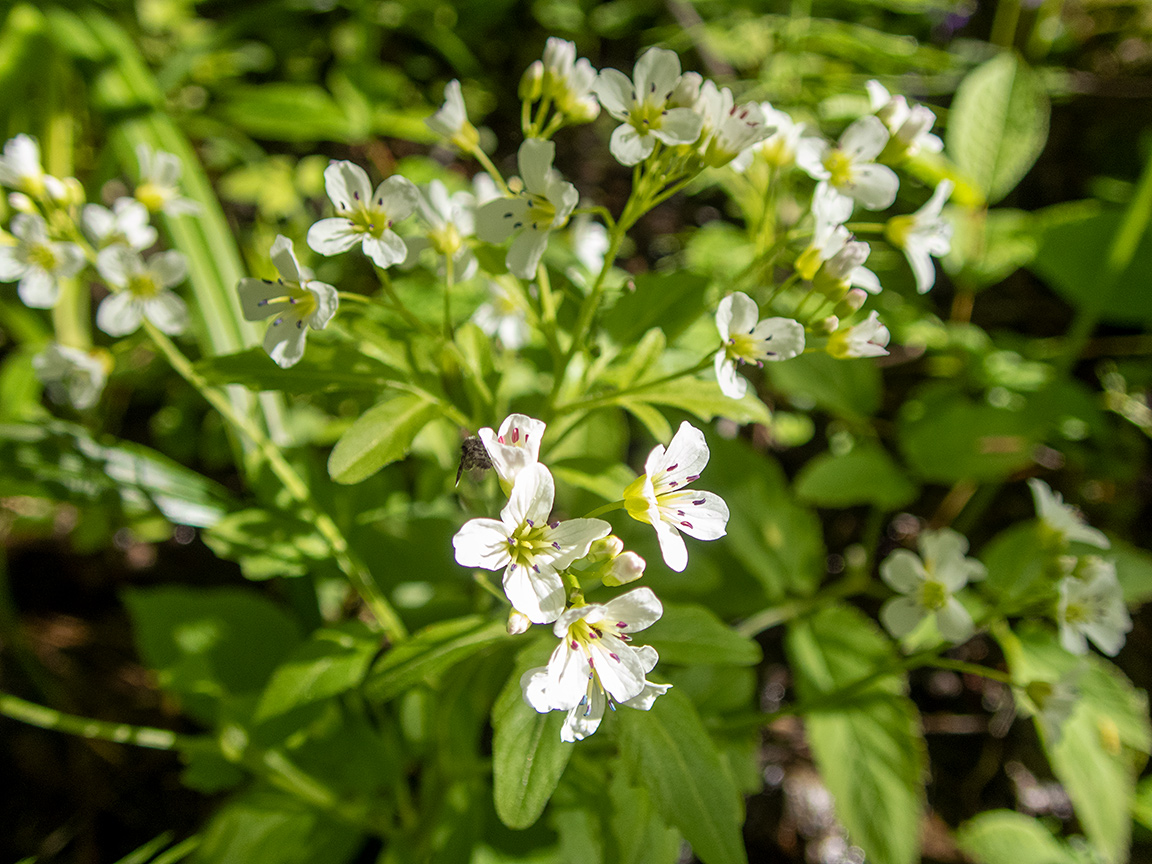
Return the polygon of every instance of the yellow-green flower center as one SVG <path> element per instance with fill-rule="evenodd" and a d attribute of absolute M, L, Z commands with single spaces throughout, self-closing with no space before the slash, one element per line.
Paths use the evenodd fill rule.
<path fill-rule="evenodd" d="M 626 511 L 635 520 L 651 524 L 648 514 L 650 503 L 644 495 L 645 483 L 647 475 L 643 474 L 627 486 L 623 493 Z"/>
<path fill-rule="evenodd" d="M 509 553 L 514 565 L 530 568 L 534 566 L 534 559 L 541 550 L 549 548 L 558 548 L 542 537 L 548 523 L 538 524 L 526 519 L 512 534 L 508 539 Z"/>
<path fill-rule="evenodd" d="M 162 210 L 168 196 L 162 188 L 150 182 L 145 182 L 136 188 L 135 198 L 146 207 L 151 212 L 157 212 Z"/>
<path fill-rule="evenodd" d="M 922 585 L 920 589 L 919 601 L 921 606 L 930 611 L 936 611 L 943 608 L 948 603 L 949 593 L 943 584 L 932 579 L 927 579 Z"/>
<path fill-rule="evenodd" d="M 57 266 L 57 258 L 50 246 L 46 244 L 34 244 L 29 247 L 27 254 L 27 259 L 29 263 L 47 272 L 52 272 Z"/>
<path fill-rule="evenodd" d="M 1090 606 L 1087 604 L 1079 602 L 1069 602 L 1065 609 L 1064 620 L 1071 625 L 1081 625 L 1089 623 L 1092 619 Z"/>
<path fill-rule="evenodd" d="M 556 209 L 550 200 L 543 196 L 535 194 L 530 194 L 526 196 L 529 203 L 529 207 L 526 217 L 528 221 L 538 228 L 558 228 L 563 226 L 553 224 L 556 218 Z"/>
<path fill-rule="evenodd" d="M 145 273 L 134 274 L 129 277 L 127 282 L 126 289 L 138 297 L 143 298 L 150 298 L 156 296 L 161 289 L 154 278 L 150 273 L 144 272 Z"/>
<path fill-rule="evenodd" d="M 364 233 L 379 239 L 385 231 L 391 228 L 392 222 L 382 210 L 371 210 L 361 207 L 348 214 L 348 218 L 352 222 L 353 230 L 359 233 Z"/>
<path fill-rule="evenodd" d="M 757 362 L 756 349 L 758 341 L 752 334 L 739 333 L 731 335 L 725 349 L 729 359 L 747 362 Z"/>
<path fill-rule="evenodd" d="M 890 218 L 885 227 L 885 236 L 892 245 L 901 249 L 905 248 L 910 234 L 915 224 L 915 218 L 909 215 L 901 215 Z"/>
<path fill-rule="evenodd" d="M 644 134 L 653 129 L 660 129 L 662 125 L 662 119 L 665 112 L 663 103 L 651 103 L 646 101 L 638 104 L 634 104 L 629 113 L 629 122 L 639 133 Z"/>
<path fill-rule="evenodd" d="M 462 240 L 459 232 L 455 224 L 448 222 L 442 226 L 431 230 L 428 235 L 430 243 L 437 253 L 446 257 L 454 257 L 462 246 Z"/>
<path fill-rule="evenodd" d="M 824 167 L 831 174 L 829 182 L 835 187 L 842 187 L 852 184 L 852 158 L 840 149 L 832 149 L 825 158 Z"/>

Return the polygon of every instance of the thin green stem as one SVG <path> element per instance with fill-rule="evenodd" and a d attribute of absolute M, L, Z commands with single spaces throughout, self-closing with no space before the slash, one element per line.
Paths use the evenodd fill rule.
<path fill-rule="evenodd" d="M 364 295 L 351 292 L 337 291 L 340 301 L 346 301 L 368 305 L 374 305 L 376 301 Z"/>
<path fill-rule="evenodd" d="M 0 714 L 23 723 L 41 728 L 79 736 L 88 739 L 127 744 L 153 749 L 187 752 L 198 750 L 207 751 L 217 751 L 216 741 L 207 736 L 189 736 L 162 729 L 96 720 L 68 714 L 6 694 L 0 694 Z"/>
<path fill-rule="evenodd" d="M 609 394 L 559 406 L 555 409 L 554 416 L 559 416 L 581 410 L 589 410 L 613 403 L 622 397 L 656 387 L 702 371 L 713 364 L 715 351 L 712 351 L 693 367 L 668 374 L 658 378 L 636 384 L 626 388 L 622 388 Z"/>
<path fill-rule="evenodd" d="M 583 518 L 593 518 L 607 513 L 616 511 L 625 508 L 626 502 L 622 499 L 617 501 L 606 504 L 593 510 L 586 514 Z"/>
<path fill-rule="evenodd" d="M 451 340 L 453 332 L 451 314 L 451 293 L 454 282 L 454 257 L 450 254 L 445 256 L 445 279 L 443 297 L 443 326 L 445 339 Z"/>
<path fill-rule="evenodd" d="M 1009 685 L 1013 684 L 1012 676 L 1008 673 L 978 664 L 938 657 L 925 661 L 922 665 L 940 669 L 953 671 L 965 674 L 972 674 Z"/>
<path fill-rule="evenodd" d="M 511 194 L 508 186 L 502 175 L 488 156 L 478 145 L 470 151 L 472 156 L 477 160 L 497 185 L 503 195 L 509 195 Z"/>

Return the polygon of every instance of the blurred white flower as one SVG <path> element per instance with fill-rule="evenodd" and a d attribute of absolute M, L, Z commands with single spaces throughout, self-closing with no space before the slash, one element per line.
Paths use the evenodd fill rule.
<path fill-rule="evenodd" d="M 461 150 L 468 151 L 479 145 L 479 134 L 473 125 L 469 122 L 462 94 L 461 86 L 458 80 L 453 79 L 444 87 L 444 103 L 441 108 L 425 120 L 426 125 L 435 133 Z"/>
<path fill-rule="evenodd" d="M 828 353 L 840 359 L 884 356 L 889 353 L 886 348 L 890 340 L 890 333 L 880 321 L 876 311 L 872 311 L 866 319 L 849 328 L 838 330 L 830 336 L 827 348 Z"/>
<path fill-rule="evenodd" d="M 19 134 L 5 143 L 3 153 L 0 157 L 0 184 L 35 199 L 50 198 L 54 200 L 62 200 L 66 194 L 64 185 L 60 180 L 45 173 L 41 165 L 41 153 L 36 139 L 26 134 Z"/>
<path fill-rule="evenodd" d="M 972 635 L 974 628 L 971 616 L 953 595 L 971 580 L 983 578 L 986 573 L 984 565 L 977 560 L 965 557 L 968 547 L 967 538 L 947 528 L 936 531 L 925 531 L 919 536 L 920 557 L 905 549 L 895 550 L 880 566 L 881 577 L 891 588 L 904 596 L 888 599 L 880 610 L 880 619 L 892 635 L 899 638 L 911 632 L 925 616 L 934 615 L 938 629 L 944 638 L 955 643 L 964 642 Z"/>
<path fill-rule="evenodd" d="M 93 406 L 99 400 L 106 382 L 108 370 L 105 362 L 87 351 L 53 342 L 32 358 L 32 365 L 37 377 L 44 385 L 53 401 L 62 404 L 68 404 L 78 410 L 84 410 Z"/>
<path fill-rule="evenodd" d="M 585 58 L 576 59 L 576 47 L 574 43 L 551 36 L 546 42 L 542 63 L 542 93 L 544 98 L 551 98 L 555 108 L 575 123 L 589 123 L 599 115 L 600 107 L 592 91 L 598 73 Z"/>
<path fill-rule="evenodd" d="M 942 152 L 943 144 L 940 138 L 930 132 L 936 120 L 934 113 L 924 105 L 909 106 L 904 96 L 892 96 L 886 88 L 876 80 L 870 80 L 866 84 L 872 110 L 885 124 L 892 136 L 890 147 L 897 150 L 896 157 L 913 156 L 922 150 L 935 153 Z"/>
<path fill-rule="evenodd" d="M 139 182 L 134 192 L 135 198 L 151 212 L 163 212 L 170 216 L 199 213 L 201 207 L 198 203 L 182 196 L 178 187 L 183 165 L 175 154 L 159 150 L 154 151 L 146 144 L 140 144 L 136 149 L 139 166 Z"/>
<path fill-rule="evenodd" d="M 531 333 L 527 320 L 527 312 L 511 293 L 496 281 L 488 280 L 489 299 L 478 307 L 472 317 L 473 322 L 486 334 L 499 339 L 503 346 L 511 350 L 516 350 L 527 344 Z"/>
<path fill-rule="evenodd" d="M 117 244 L 122 244 L 142 253 L 157 241 L 157 231 L 150 223 L 149 211 L 142 203 L 131 197 L 121 197 L 114 202 L 112 209 L 96 204 L 86 204 L 81 211 L 81 223 L 93 246 L 98 249 Z"/>
<path fill-rule="evenodd" d="M 426 229 L 422 234 L 403 238 L 407 251 L 404 266 L 413 266 L 422 252 L 430 248 L 439 258 L 452 258 L 454 279 L 460 281 L 471 278 L 477 270 L 478 262 L 466 240 L 474 234 L 475 197 L 469 192 L 460 192 L 450 195 L 441 180 L 433 179 L 419 196 L 417 203 L 418 210 Z"/>
<path fill-rule="evenodd" d="M 1043 481 L 1036 478 L 1029 478 L 1028 484 L 1032 494 L 1038 518 L 1060 546 L 1065 546 L 1070 542 L 1079 542 L 1095 546 L 1102 549 L 1110 549 L 1110 541 L 1102 532 L 1085 524 L 1083 517 L 1077 509 L 1063 502 L 1062 496 L 1054 491 Z"/>
<path fill-rule="evenodd" d="M 746 395 L 747 381 L 735 371 L 738 364 L 749 363 L 759 366 L 765 361 L 777 361 L 790 359 L 802 353 L 805 345 L 804 327 L 791 318 L 776 317 L 759 320 L 759 307 L 749 296 L 741 292 L 735 292 L 720 300 L 715 317 L 716 326 L 725 345 L 715 354 L 714 365 L 720 389 L 728 397 L 738 399 Z"/>
<path fill-rule="evenodd" d="M 1062 579 L 1058 585 L 1059 597 L 1056 619 L 1059 627 L 1061 645 L 1070 653 L 1081 655 L 1088 653 L 1088 640 L 1095 644 L 1098 649 L 1109 656 L 1115 656 L 1126 641 L 1126 635 L 1132 628 L 1132 622 L 1124 602 L 1123 591 L 1117 577 L 1114 563 L 1095 556 L 1086 556 L 1078 561 L 1073 574 Z"/>
<path fill-rule="evenodd" d="M 885 226 L 885 237 L 896 247 L 903 251 L 915 276 L 917 291 L 923 294 L 933 287 L 936 275 L 931 257 L 942 257 L 948 254 L 951 248 L 952 225 L 940 215 L 953 189 L 953 183 L 945 179 L 938 184 L 932 196 L 919 210 L 912 214 L 892 217 Z"/>
<path fill-rule="evenodd" d="M 59 279 L 74 277 L 84 266 L 87 261 L 83 251 L 77 244 L 50 240 L 46 222 L 38 214 L 20 213 L 12 218 L 10 229 L 17 242 L 9 245 L 0 245 L 0 281 L 7 282 L 19 281 L 17 291 L 22 302 L 32 308 L 52 308 L 58 300 L 60 288 Z"/>
<path fill-rule="evenodd" d="M 387 178 L 373 192 L 367 173 L 353 162 L 333 160 L 324 171 L 326 192 L 336 208 L 337 216 L 320 220 L 311 226 L 307 235 L 307 243 L 315 251 L 326 256 L 337 255 L 360 243 L 364 253 L 383 269 L 404 261 L 408 253 L 405 243 L 392 228 L 394 224 L 408 217 L 418 205 L 419 194 L 416 188 L 407 178 L 397 175 Z"/>
<path fill-rule="evenodd" d="M 188 309 L 183 300 L 169 289 L 183 281 L 187 274 L 187 261 L 179 251 L 167 251 L 156 254 L 146 262 L 137 251 L 123 245 L 114 245 L 101 250 L 97 258 L 97 268 L 102 278 L 117 290 L 102 301 L 97 311 L 96 324 L 104 332 L 114 337 L 125 336 L 137 330 L 145 318 L 166 334 L 177 335 L 187 329 Z"/>
<path fill-rule="evenodd" d="M 855 120 L 845 131 L 835 146 L 817 138 L 801 138 L 798 144 L 796 163 L 815 180 L 828 182 L 838 193 L 852 199 L 868 210 L 883 210 L 894 202 L 899 184 L 897 176 L 888 166 L 875 164 L 874 160 L 883 150 L 889 138 L 889 132 L 879 118 L 869 115 Z"/>

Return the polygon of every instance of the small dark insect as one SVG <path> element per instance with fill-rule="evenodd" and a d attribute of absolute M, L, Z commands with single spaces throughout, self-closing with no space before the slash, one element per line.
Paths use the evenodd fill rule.
<path fill-rule="evenodd" d="M 487 470 L 493 467 L 487 451 L 480 437 L 471 436 L 462 441 L 460 462 L 456 478 L 457 487 L 465 469 L 478 469 Z"/>

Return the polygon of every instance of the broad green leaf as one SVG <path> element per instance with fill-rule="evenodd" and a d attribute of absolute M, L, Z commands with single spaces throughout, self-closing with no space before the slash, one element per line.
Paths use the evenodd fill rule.
<path fill-rule="evenodd" d="M 556 480 L 590 492 L 610 502 L 620 500 L 625 487 L 635 479 L 635 474 L 619 461 L 590 458 L 570 459 L 549 465 Z"/>
<path fill-rule="evenodd" d="M 1138 784 L 1133 807 L 1133 814 L 1136 821 L 1146 829 L 1152 830 L 1152 777 L 1145 777 Z"/>
<path fill-rule="evenodd" d="M 619 731 L 621 756 L 632 766 L 633 774 L 646 785 L 656 807 L 667 822 L 677 828 L 691 845 L 694 853 L 705 864 L 740 864 L 747 861 L 741 830 L 744 803 L 713 742 L 690 701 L 674 689 L 657 698 L 649 712 L 620 709 L 615 714 Z"/>
<path fill-rule="evenodd" d="M 539 714 L 524 699 L 519 679 L 528 669 L 544 665 L 554 642 L 545 639 L 521 652 L 515 667 L 492 710 L 493 740 L 493 792 L 496 811 L 502 822 L 510 828 L 522 829 L 534 824 L 543 811 L 563 774 L 574 749 L 574 744 L 562 742 L 560 737 L 565 715 L 562 710 Z"/>
<path fill-rule="evenodd" d="M 229 123 L 255 137 L 269 140 L 303 142 L 320 141 L 350 141 L 363 136 L 355 134 L 345 113 L 328 92 L 317 85 L 300 83 L 274 82 L 253 86 L 233 86 L 226 91 L 227 97 L 218 110 Z"/>
<path fill-rule="evenodd" d="M 915 705 L 904 695 L 905 683 L 903 674 L 884 675 L 844 696 L 833 695 L 895 663 L 891 642 L 882 635 L 874 623 L 853 607 L 838 605 L 790 625 L 786 644 L 801 701 L 812 703 L 814 707 L 803 714 L 808 740 L 823 780 L 835 799 L 837 812 L 850 837 L 876 864 L 911 864 L 918 859 L 923 796 L 922 782 L 926 752 Z"/>
<path fill-rule="evenodd" d="M 955 215 L 952 221 L 954 229 L 951 251 L 945 261 L 945 267 L 957 282 L 976 291 L 998 283 L 1021 267 L 1028 265 L 1036 255 L 1039 244 L 1035 219 L 1032 213 L 1013 209 L 999 208 L 990 210 L 953 211 Z"/>
<path fill-rule="evenodd" d="M 841 360 L 822 353 L 805 354 L 787 361 L 765 364 L 765 372 L 774 388 L 785 395 L 798 408 L 816 406 L 842 417 L 853 418 L 872 415 L 879 409 L 881 396 L 881 377 L 879 369 L 871 359 Z"/>
<path fill-rule="evenodd" d="M 658 649 L 661 661 L 679 665 L 726 665 L 745 666 L 756 665 L 763 657 L 758 643 L 740 635 L 717 618 L 711 611 L 700 605 L 665 603 L 663 616 L 637 639 Z"/>
<path fill-rule="evenodd" d="M 222 519 L 203 535 L 204 542 L 218 557 L 238 562 L 245 577 L 254 580 L 263 580 L 279 576 L 295 577 L 304 575 L 331 556 L 330 545 L 316 531 L 314 524 L 290 513 L 253 508 L 232 513 Z"/>
<path fill-rule="evenodd" d="M 673 435 L 671 425 L 660 410 L 644 402 L 635 401 L 622 403 L 623 408 L 635 417 L 647 430 L 656 441 L 669 441 Z"/>
<path fill-rule="evenodd" d="M 957 844 L 964 853 L 979 864 L 1075 864 L 1080 860 L 1038 820 L 1015 811 L 995 810 L 982 813 L 960 826 L 957 832 Z"/>
<path fill-rule="evenodd" d="M 373 658 L 380 648 L 379 640 L 361 622 L 351 621 L 337 627 L 316 630 L 275 670 L 262 695 L 255 714 L 256 722 L 285 713 L 299 706 L 323 700 L 359 687 Z"/>
<path fill-rule="evenodd" d="M 990 203 L 1000 200 L 1019 183 L 1040 154 L 1047 140 L 1050 110 L 1048 97 L 1041 78 L 1015 53 L 1004 52 L 976 68 L 965 77 L 958 88 L 950 111 L 946 137 L 947 152 L 984 193 Z"/>
<path fill-rule="evenodd" d="M 601 821 L 598 814 L 584 807 L 560 807 L 553 805 L 550 822 L 559 836 L 559 844 L 563 861 L 574 862 L 578 861 L 582 864 L 604 864 L 604 852 L 605 838 Z M 612 861 L 617 862 L 621 860 L 618 849 L 613 849 Z"/>
<path fill-rule="evenodd" d="M 466 658 L 492 645 L 508 639 L 504 623 L 477 616 L 471 616 L 431 625 L 400 644 L 388 650 L 372 670 L 365 685 L 368 696 L 375 701 L 382 702 L 390 699 L 426 680 L 432 679 Z"/>
<path fill-rule="evenodd" d="M 337 483 L 350 484 L 362 481 L 387 465 L 404 457 L 417 433 L 441 412 L 438 405 L 425 397 L 405 393 L 393 397 L 372 407 L 353 423 L 339 440 L 331 453 L 328 464 L 329 473 Z"/>
<path fill-rule="evenodd" d="M 669 342 L 673 341 L 704 312 L 704 297 L 708 279 L 689 272 L 679 271 L 666 274 L 649 272 L 635 277 L 633 290 L 626 289 L 613 306 L 603 315 L 603 324 L 606 331 L 621 345 L 635 345 L 647 331 L 658 326 Z"/>
<path fill-rule="evenodd" d="M 343 345 L 319 343 L 309 346 L 303 358 L 289 369 L 283 369 L 276 365 L 262 348 L 253 348 L 238 353 L 206 358 L 196 363 L 196 369 L 212 384 L 241 384 L 250 389 L 260 391 L 278 390 L 296 394 L 341 391 L 381 391 L 397 376 L 383 364 L 359 351 Z"/>
<path fill-rule="evenodd" d="M 818 506 L 839 508 L 870 504 L 889 511 L 907 506 L 916 496 L 918 490 L 884 448 L 877 444 L 862 443 L 843 455 L 821 454 L 809 461 L 800 472 L 795 481 L 796 494 L 800 499 Z"/>
<path fill-rule="evenodd" d="M 615 770 L 608 787 L 611 808 L 610 822 L 615 841 L 613 845 L 613 860 L 619 864 L 673 864 L 680 859 L 681 839 L 679 832 L 668 826 L 660 816 L 647 789 L 641 785 L 634 785 L 636 778 L 630 778 L 627 771 Z"/>
<path fill-rule="evenodd" d="M 993 595 L 1002 609 L 1010 614 L 1018 608 L 1027 606 L 1037 600 L 1042 591 L 1051 591 L 1055 580 L 1045 571 L 1045 563 L 1050 556 L 1040 522 L 1033 520 L 1012 525 L 992 538 L 981 551 L 980 557 L 987 567 L 987 577 L 981 584 L 982 589 Z"/>
<path fill-rule="evenodd" d="M 1123 589 L 1125 602 L 1131 606 L 1140 605 L 1152 599 L 1152 553 L 1125 542 L 1114 539 L 1106 556 L 1115 562 L 1118 579 Z"/>
<path fill-rule="evenodd" d="M 612 400 L 626 408 L 639 403 L 645 403 L 675 407 L 692 414 L 702 420 L 709 421 L 717 417 L 727 418 L 740 424 L 755 423 L 768 424 L 771 418 L 769 410 L 750 389 L 742 399 L 733 399 L 724 395 L 716 382 L 697 379 L 685 379 L 650 387 L 646 387 Z"/>

